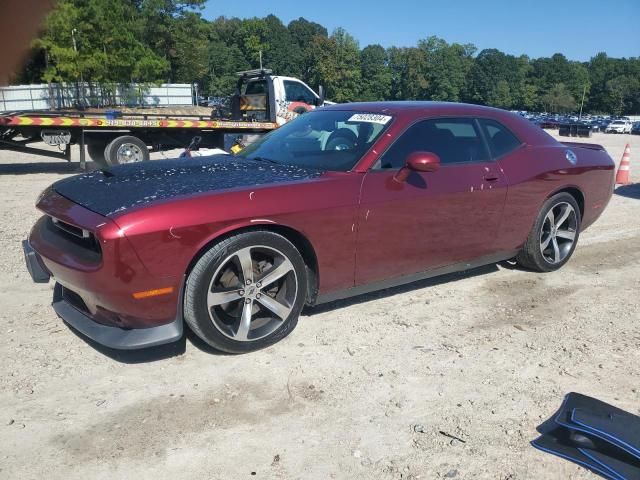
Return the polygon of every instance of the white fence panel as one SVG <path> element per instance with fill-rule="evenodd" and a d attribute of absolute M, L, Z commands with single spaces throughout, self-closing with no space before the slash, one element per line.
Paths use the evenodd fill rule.
<path fill-rule="evenodd" d="M 0 90 L 0 110 L 8 111 L 19 110 L 37 110 L 50 108 L 49 101 L 49 89 L 47 84 L 1 87 Z"/>
<path fill-rule="evenodd" d="M 87 107 L 118 106 L 184 106 L 193 104 L 192 84 L 164 84 L 157 86 L 150 86 L 134 84 L 122 85 L 111 85 L 88 83 L 80 84 L 40 84 L 0 87 L 0 112 L 42 110 L 73 107 L 77 105 L 83 105 Z"/>

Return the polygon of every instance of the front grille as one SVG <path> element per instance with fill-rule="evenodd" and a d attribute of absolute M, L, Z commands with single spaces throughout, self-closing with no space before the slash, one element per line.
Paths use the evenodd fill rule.
<path fill-rule="evenodd" d="M 82 239 L 86 239 L 90 238 L 91 234 L 89 231 L 73 225 L 62 221 L 54 217 L 51 217 L 51 220 L 54 226 L 67 233 Z"/>
<path fill-rule="evenodd" d="M 93 233 L 85 229 L 60 220 L 52 216 L 48 216 L 46 224 L 46 228 L 50 235 L 59 239 L 69 246 L 80 247 L 79 249 L 73 249 L 78 253 L 85 253 L 93 260 L 99 261 L 101 256 L 101 250 L 99 241 Z"/>

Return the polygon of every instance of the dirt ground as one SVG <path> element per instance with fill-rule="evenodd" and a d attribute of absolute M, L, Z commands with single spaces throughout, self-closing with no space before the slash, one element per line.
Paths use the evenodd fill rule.
<path fill-rule="evenodd" d="M 537 425 L 558 408 L 564 395 L 571 390 L 594 396 L 637 414 L 640 409 L 640 185 L 618 189 L 602 218 L 582 235 L 575 256 L 561 271 L 550 274 L 529 273 L 504 266 L 493 266 L 376 293 L 306 311 L 295 332 L 279 344 L 260 352 L 239 356 L 213 354 L 191 335 L 180 344 L 126 355 L 97 349 L 68 329 L 50 308 L 52 285 L 33 285 L 25 269 L 20 244 L 39 215 L 33 205 L 38 193 L 54 181 L 75 171 L 59 161 L 0 151 L 0 327 L 2 331 L 0 377 L 0 478 L 26 479 L 112 479 L 116 478 L 189 479 L 574 479 L 594 478 L 588 471 L 530 447 Z M 626 142 L 640 146 L 640 137 L 598 134 L 588 141 L 604 144 L 618 163 Z M 640 182 L 640 148 L 632 149 L 632 179 Z"/>

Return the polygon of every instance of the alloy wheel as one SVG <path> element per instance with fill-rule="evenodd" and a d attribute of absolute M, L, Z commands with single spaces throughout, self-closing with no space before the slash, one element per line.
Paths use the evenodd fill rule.
<path fill-rule="evenodd" d="M 540 233 L 540 250 L 545 261 L 551 264 L 557 264 L 563 261 L 571 252 L 576 238 L 577 232 L 578 218 L 575 210 L 573 206 L 566 202 L 561 202 L 552 207 L 547 214 L 544 219 Z"/>
<path fill-rule="evenodd" d="M 298 289 L 298 281 L 293 264 L 283 253 L 271 247 L 263 246 L 251 246 L 239 250 L 227 256 L 218 266 L 209 285 L 207 297 L 207 306 L 211 320 L 216 328 L 227 337 L 242 342 L 253 341 L 266 337 L 279 328 L 288 317 L 294 306 Z"/>

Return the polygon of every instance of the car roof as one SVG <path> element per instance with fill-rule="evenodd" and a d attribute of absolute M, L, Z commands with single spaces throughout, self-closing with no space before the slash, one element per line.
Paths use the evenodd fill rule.
<path fill-rule="evenodd" d="M 374 113 L 401 114 L 407 112 L 414 112 L 418 111 L 426 114 L 438 112 L 439 115 L 446 111 L 452 114 L 477 114 L 477 112 L 500 112 L 511 113 L 504 110 L 478 105 L 453 102 L 425 101 L 382 101 L 380 102 L 358 102 L 337 104 L 325 107 L 335 110 L 357 110 L 366 111 Z"/>
<path fill-rule="evenodd" d="M 484 117 L 496 120 L 504 124 L 509 128 L 524 142 L 533 145 L 557 145 L 558 143 L 555 139 L 519 114 L 496 108 L 471 104 L 452 102 L 424 101 L 385 101 L 383 102 L 361 102 L 347 103 L 323 106 L 321 110 L 354 111 L 392 115 L 409 121 L 423 118 L 443 116 L 469 116 Z"/>

